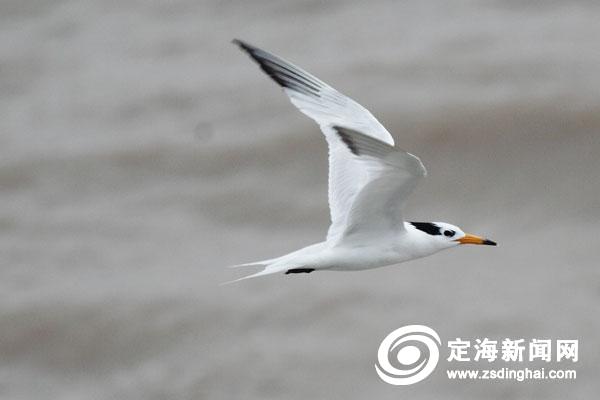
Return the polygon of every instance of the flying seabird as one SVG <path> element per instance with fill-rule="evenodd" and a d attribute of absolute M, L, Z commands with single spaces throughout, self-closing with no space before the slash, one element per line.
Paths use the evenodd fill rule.
<path fill-rule="evenodd" d="M 395 264 L 426 256 L 462 244 L 497 245 L 493 241 L 463 232 L 459 227 L 445 222 L 406 222 L 403 218 L 402 209 L 408 197 L 421 179 L 426 176 L 426 170 L 419 158 L 395 146 L 393 137 L 367 109 L 311 74 L 275 55 L 235 38 L 233 42 L 250 56 L 266 74 L 279 84 L 295 106 L 318 124 L 326 139 L 329 151 L 329 165 L 328 194 L 331 222 L 325 241 L 308 246 L 280 257 L 236 266 L 263 266 L 262 270 L 239 280 L 277 273 L 294 274 L 325 270 L 348 271 L 371 269 Z"/>

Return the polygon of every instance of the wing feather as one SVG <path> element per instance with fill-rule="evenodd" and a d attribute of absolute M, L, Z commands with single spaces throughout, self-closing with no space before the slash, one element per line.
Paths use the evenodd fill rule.
<path fill-rule="evenodd" d="M 335 125 L 334 129 L 347 147 L 348 151 L 356 157 L 368 174 L 368 181 L 355 197 L 346 217 L 344 228 L 340 238 L 348 239 L 353 236 L 360 236 L 363 241 L 365 236 L 372 237 L 381 236 L 382 231 L 398 231 L 404 229 L 402 214 L 402 209 L 408 197 L 417 185 L 419 180 L 426 175 L 426 170 L 418 157 L 360 132 Z"/>
<path fill-rule="evenodd" d="M 331 218 L 331 223 L 327 237 L 328 242 L 338 240 L 347 234 L 363 228 L 372 229 L 382 222 L 382 218 L 376 218 L 368 224 L 361 220 L 361 208 L 371 214 L 375 214 L 382 201 L 376 197 L 383 195 L 389 196 L 398 194 L 403 184 L 407 188 L 405 196 L 412 191 L 413 180 L 425 174 L 425 170 L 418 158 L 394 147 L 394 141 L 391 135 L 367 109 L 311 74 L 277 56 L 235 38 L 234 43 L 247 53 L 257 62 L 262 70 L 281 86 L 292 102 L 300 111 L 318 123 L 326 139 L 329 151 L 329 189 L 328 194 Z M 363 192 L 367 189 L 377 191 L 378 195 L 370 196 Z M 398 207 L 404 199 L 400 198 L 395 200 Z M 388 226 L 387 221 L 383 226 Z"/>

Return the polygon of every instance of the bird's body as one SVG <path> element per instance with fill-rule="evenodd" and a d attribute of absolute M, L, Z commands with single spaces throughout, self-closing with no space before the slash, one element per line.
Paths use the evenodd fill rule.
<path fill-rule="evenodd" d="M 319 270 L 351 271 L 376 268 L 426 256 L 462 243 L 491 244 L 495 243 L 463 232 L 456 226 L 440 222 L 405 222 L 402 217 L 402 209 L 408 196 L 426 174 L 426 170 L 419 158 L 394 146 L 394 139 L 368 110 L 302 69 L 272 54 L 241 41 L 233 41 L 251 56 L 269 76 L 279 84 L 295 106 L 302 112 L 317 122 L 326 138 L 329 149 L 329 201 L 331 221 L 326 240 L 280 257 L 239 266 L 263 266 L 264 270 L 241 279 L 281 272 L 291 273 L 307 273 Z"/>

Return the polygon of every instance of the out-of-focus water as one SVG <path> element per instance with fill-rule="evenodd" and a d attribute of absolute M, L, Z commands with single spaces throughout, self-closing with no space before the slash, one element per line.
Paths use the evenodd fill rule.
<path fill-rule="evenodd" d="M 600 7 L 596 2 L 416 1 L 400 2 L 68 1 L 55 2 L 6 0 L 0 4 L 0 395 L 7 399 L 146 399 L 470 398 L 535 399 L 590 398 L 598 394 L 600 272 L 598 265 L 600 114 Z M 403 265 L 358 273 L 317 273 L 304 276 L 274 276 L 222 287 L 217 285 L 240 275 L 223 266 L 280 255 L 323 238 L 328 224 L 326 193 L 326 146 L 316 126 L 293 108 L 283 93 L 228 41 L 238 36 L 294 61 L 371 109 L 389 129 L 400 146 L 420 156 L 431 174 L 413 196 L 406 213 L 410 220 L 445 220 L 500 242 L 498 248 L 463 247 Z M 373 368 L 379 343 L 395 327 L 417 323 L 429 325 L 443 336 L 579 338 L 578 380 L 570 382 L 450 382 L 444 375 L 444 362 L 426 381 L 402 389 L 381 383 Z"/>

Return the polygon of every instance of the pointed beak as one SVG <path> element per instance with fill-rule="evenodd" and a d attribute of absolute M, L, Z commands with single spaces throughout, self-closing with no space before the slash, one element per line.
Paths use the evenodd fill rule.
<path fill-rule="evenodd" d="M 496 242 L 484 238 L 469 234 L 467 234 L 462 238 L 455 240 L 461 244 L 471 244 L 486 245 L 497 246 Z"/>

